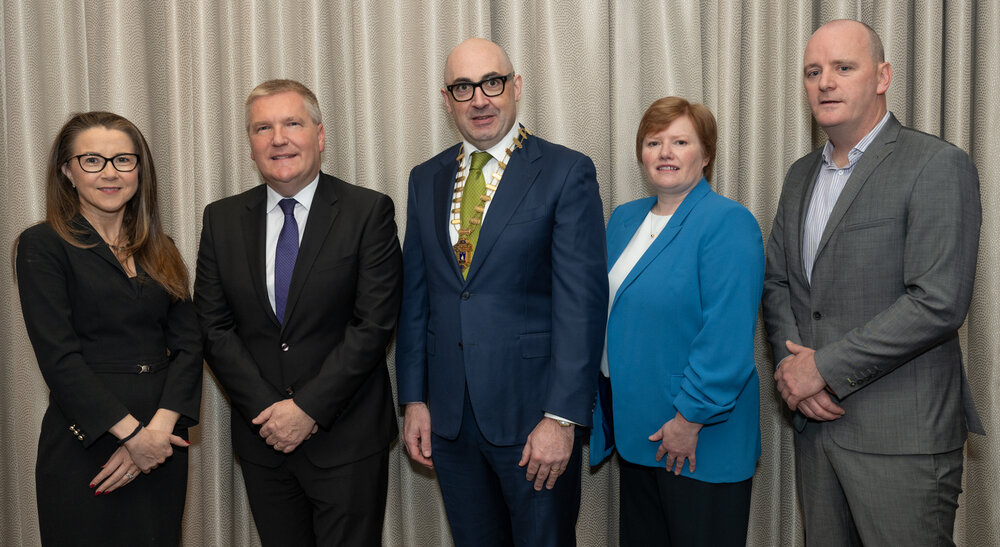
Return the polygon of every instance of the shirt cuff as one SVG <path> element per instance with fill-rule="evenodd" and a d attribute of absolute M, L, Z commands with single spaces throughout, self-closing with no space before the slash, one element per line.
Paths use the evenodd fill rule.
<path fill-rule="evenodd" d="M 566 422 L 582 428 L 581 424 L 566 419 L 554 414 L 545 411 L 544 415 L 546 418 L 550 418 L 559 422 Z"/>

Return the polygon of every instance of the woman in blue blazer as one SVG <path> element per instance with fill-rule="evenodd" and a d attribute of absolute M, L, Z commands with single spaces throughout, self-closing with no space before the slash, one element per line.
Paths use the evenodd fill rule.
<path fill-rule="evenodd" d="M 716 122 L 707 107 L 674 96 L 655 101 L 645 113 L 637 133 L 635 153 L 656 195 L 624 204 L 615 209 L 607 228 L 610 295 L 606 348 L 591 440 L 591 465 L 597 465 L 616 447 L 621 461 L 620 539 L 622 545 L 745 545 L 752 479 L 760 450 L 758 378 L 754 358 L 754 334 L 763 281 L 764 257 L 760 227 L 751 213 L 738 203 L 714 193 L 709 185 L 716 146 Z"/>

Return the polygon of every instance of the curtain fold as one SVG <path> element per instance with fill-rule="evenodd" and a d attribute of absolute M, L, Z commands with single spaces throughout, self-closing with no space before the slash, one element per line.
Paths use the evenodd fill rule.
<path fill-rule="evenodd" d="M 713 188 L 749 207 L 768 236 L 786 168 L 825 139 L 812 120 L 801 84 L 801 60 L 806 41 L 818 24 L 839 17 L 860 18 L 878 30 L 895 73 L 888 94 L 889 107 L 904 124 L 941 136 L 970 152 L 979 170 L 984 215 L 974 299 L 962 336 L 970 385 L 989 436 L 970 436 L 955 534 L 959 546 L 1000 544 L 1000 431 L 996 420 L 1000 407 L 1000 224 L 1000 3 L 995 0 L 798 0 L 790 2 L 751 0 L 602 0 L 345 1 L 303 0 L 239 0 L 146 2 L 142 0 L 3 0 L 0 15 L 0 190 L 0 243 L 9 254 L 17 234 L 44 217 L 44 172 L 52 138 L 73 111 L 112 110 L 136 122 L 148 140 L 157 166 L 163 219 L 193 275 L 203 208 L 210 202 L 261 184 L 246 143 L 243 100 L 256 83 L 275 77 L 298 79 L 318 94 L 327 138 L 323 170 L 392 197 L 402 238 L 409 169 L 459 140 L 440 94 L 446 54 L 465 37 L 484 36 L 504 46 L 525 82 L 518 117 L 535 134 L 586 153 L 596 164 L 605 210 L 649 193 L 634 155 L 635 130 L 643 111 L 656 98 L 676 94 L 709 106 L 718 118 L 719 140 Z M 37 436 L 48 396 L 26 335 L 11 274 L 0 286 L 0 474 L 0 545 L 37 545 L 34 478 Z M 188 545 L 259 545 L 229 434 L 229 405 L 216 380 L 206 373 L 201 424 L 194 428 L 183 542 Z M 787 415 L 773 385 L 771 356 L 759 325 L 755 348 L 761 383 L 762 454 L 755 478 L 748 545 L 801 545 L 801 518 L 795 497 L 792 435 Z M 384 544 L 406 546 L 449 545 L 451 541 L 436 479 L 410 462 L 399 442 L 392 447 Z M 617 545 L 617 464 L 608 462 L 593 471 L 585 469 L 578 535 L 580 546 Z"/>

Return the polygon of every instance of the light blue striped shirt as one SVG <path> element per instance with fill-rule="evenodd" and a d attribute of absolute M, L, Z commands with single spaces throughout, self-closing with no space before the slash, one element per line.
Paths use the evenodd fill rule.
<path fill-rule="evenodd" d="M 803 236 L 802 251 L 803 265 L 807 278 L 811 283 L 811 274 L 819 244 L 832 210 L 858 162 L 868 146 L 882 129 L 889 118 L 890 113 L 888 111 L 878 124 L 850 150 L 848 157 L 848 166 L 838 168 L 833 160 L 833 145 L 828 140 L 822 152 L 822 161 L 806 215 Z"/>

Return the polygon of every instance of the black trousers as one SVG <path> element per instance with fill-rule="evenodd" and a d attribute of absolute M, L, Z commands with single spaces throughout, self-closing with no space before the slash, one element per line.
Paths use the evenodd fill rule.
<path fill-rule="evenodd" d="M 620 458 L 620 543 L 622 547 L 655 545 L 679 547 L 744 547 L 746 542 L 752 487 L 751 479 L 735 483 L 709 483 L 669 473 L 664 467 L 654 468 L 630 463 Z"/>
<path fill-rule="evenodd" d="M 297 450 L 289 455 L 280 466 L 273 468 L 258 465 L 242 460 L 241 465 L 252 513 L 263 547 L 360 546 L 377 546 L 381 543 L 388 482 L 388 447 L 359 461 L 328 468 L 317 467 L 310 462 L 304 452 Z"/>

